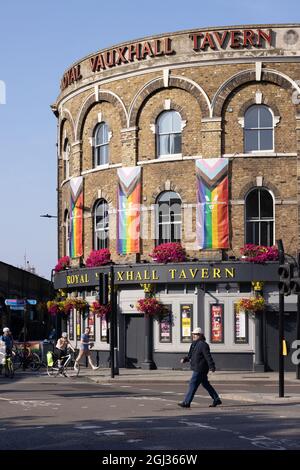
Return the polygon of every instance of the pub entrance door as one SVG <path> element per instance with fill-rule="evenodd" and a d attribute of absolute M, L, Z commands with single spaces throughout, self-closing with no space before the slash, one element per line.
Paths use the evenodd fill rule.
<path fill-rule="evenodd" d="M 144 360 L 144 350 L 145 346 L 144 333 L 144 316 L 137 314 L 126 314 L 125 317 L 125 367 L 130 368 L 141 368 L 141 364 Z"/>

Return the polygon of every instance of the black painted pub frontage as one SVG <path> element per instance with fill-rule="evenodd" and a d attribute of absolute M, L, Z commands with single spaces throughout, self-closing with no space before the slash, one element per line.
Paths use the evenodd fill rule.
<path fill-rule="evenodd" d="M 173 264 L 146 263 L 127 265 L 113 265 L 117 328 L 117 359 L 119 367 L 181 369 L 180 358 L 187 353 L 191 342 L 191 332 L 197 325 L 201 327 L 211 348 L 218 370 L 247 370 L 265 371 L 278 370 L 278 262 L 268 262 L 263 264 L 235 261 L 234 262 L 188 262 Z M 87 326 L 91 326 L 91 333 L 94 343 L 93 353 L 97 362 L 103 366 L 108 366 L 110 354 L 109 336 L 110 326 L 109 319 L 97 317 L 88 306 L 83 312 L 73 310 L 67 315 L 62 315 L 62 329 L 67 328 L 72 343 L 76 347 L 79 343 L 83 329 Z M 105 267 L 68 269 L 55 274 L 54 279 L 54 288 L 63 291 L 65 296 L 85 299 L 90 306 L 98 298 L 100 272 L 110 272 L 110 266 Z M 291 361 L 292 350 L 289 346 L 296 338 L 296 296 L 290 296 L 285 299 L 285 337 L 288 347 L 288 354 L 285 360 L 285 370 L 296 370 Z M 170 315 L 160 320 L 149 318 L 138 312 L 137 303 L 139 299 L 153 295 L 169 308 Z M 240 299 L 251 298 L 258 295 L 264 298 L 265 306 L 262 311 L 254 313 L 237 308 Z"/>

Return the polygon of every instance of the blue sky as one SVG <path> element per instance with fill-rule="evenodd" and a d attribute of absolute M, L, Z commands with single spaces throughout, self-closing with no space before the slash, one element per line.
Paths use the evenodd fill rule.
<path fill-rule="evenodd" d="M 1 163 L 0 192 L 1 199 L 0 260 L 18 266 L 24 265 L 24 256 L 37 270 L 39 274 L 48 277 L 57 260 L 56 219 L 39 218 L 44 213 L 56 214 L 56 119 L 50 109 L 50 104 L 54 102 L 59 92 L 59 83 L 64 70 L 75 61 L 90 53 L 117 43 L 149 35 L 185 29 L 224 25 L 263 23 L 289 23 L 300 22 L 299 5 L 296 0 L 281 1 L 277 0 L 227 1 L 214 0 L 205 3 L 198 0 L 169 0 L 133 1 L 112 0 L 108 1 L 84 0 L 11 0 L 0 6 L 0 79 L 6 85 L 6 104 L 0 104 L 0 159 Z"/>

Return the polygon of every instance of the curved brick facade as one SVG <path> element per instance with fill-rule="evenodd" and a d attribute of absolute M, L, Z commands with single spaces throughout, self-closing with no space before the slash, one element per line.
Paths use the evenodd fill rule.
<path fill-rule="evenodd" d="M 282 238 L 286 252 L 295 255 L 300 248 L 299 230 L 300 108 L 299 68 L 300 46 L 300 25 L 254 25 L 175 32 L 141 39 L 111 47 L 86 57 L 71 66 L 62 77 L 60 94 L 52 108 L 58 119 L 58 223 L 59 257 L 65 255 L 65 215 L 70 203 L 70 177 L 84 176 L 83 260 L 93 248 L 93 209 L 97 201 L 103 197 L 108 202 L 110 227 L 109 246 L 113 261 L 121 264 L 148 261 L 154 242 L 150 225 L 145 229 L 147 234 L 141 245 L 140 260 L 134 255 L 121 255 L 116 251 L 117 171 L 119 167 L 140 166 L 142 171 L 142 187 L 141 202 L 150 221 L 157 195 L 168 189 L 177 192 L 182 200 L 182 214 L 189 207 L 189 224 L 182 224 L 182 243 L 191 258 L 218 260 L 234 259 L 240 257 L 240 248 L 245 242 L 245 196 L 254 187 L 266 187 L 273 196 L 275 208 L 274 241 Z M 225 157 L 229 159 L 229 206 L 230 246 L 229 250 L 200 251 L 195 242 L 195 212 L 196 196 L 195 159 Z M 270 108 L 274 117 L 274 150 L 244 153 L 244 114 L 253 104 L 264 104 Z M 168 109 L 178 111 L 182 120 L 182 154 L 157 159 L 156 150 L 155 122 L 161 112 Z M 109 164 L 104 167 L 93 167 L 93 133 L 96 125 L 104 120 L 109 126 Z M 63 151 L 66 140 L 71 144 L 69 176 L 65 175 Z"/>

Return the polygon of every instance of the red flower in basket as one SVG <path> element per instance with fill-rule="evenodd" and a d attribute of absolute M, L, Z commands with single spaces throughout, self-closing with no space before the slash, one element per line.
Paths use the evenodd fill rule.
<path fill-rule="evenodd" d="M 109 250 L 110 249 L 104 249 L 96 250 L 92 250 L 90 254 L 86 260 L 86 266 L 89 267 L 95 267 L 108 264 L 111 260 L 111 254 Z"/>
<path fill-rule="evenodd" d="M 180 243 L 176 242 L 171 242 L 165 243 L 159 245 L 155 247 L 152 253 L 150 253 L 150 257 L 155 261 L 159 263 L 182 262 L 186 260 L 186 252 Z"/>
<path fill-rule="evenodd" d="M 94 301 L 91 306 L 91 310 L 95 313 L 97 317 L 104 317 L 110 314 L 111 312 L 111 306 L 110 304 L 106 305 L 103 305 L 97 301 Z"/>
<path fill-rule="evenodd" d="M 260 263 L 264 263 L 268 261 L 274 261 L 278 260 L 278 248 L 275 246 L 269 247 L 261 245 L 247 244 L 239 250 L 243 256 L 245 261 L 250 262 Z"/>
<path fill-rule="evenodd" d="M 70 260 L 69 256 L 65 256 L 59 259 L 57 264 L 54 269 L 56 273 L 57 272 L 58 272 L 65 269 L 70 266 Z"/>
<path fill-rule="evenodd" d="M 143 298 L 138 300 L 137 305 L 137 310 L 147 315 L 160 318 L 160 317 L 165 316 L 168 312 L 167 307 L 154 297 L 150 297 L 146 298 Z"/>

